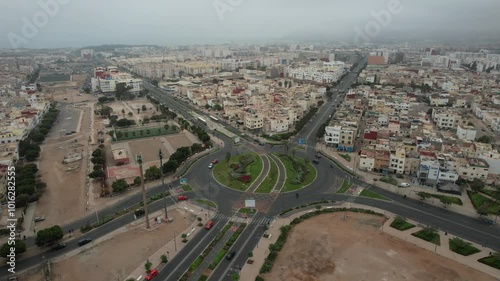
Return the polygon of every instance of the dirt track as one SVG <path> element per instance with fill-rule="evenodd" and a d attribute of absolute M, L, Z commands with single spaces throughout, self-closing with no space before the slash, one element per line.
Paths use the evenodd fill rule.
<path fill-rule="evenodd" d="M 496 280 L 480 272 L 389 235 L 380 231 L 384 218 L 363 214 L 350 213 L 346 221 L 342 220 L 343 214 L 326 214 L 306 220 L 294 228 L 289 235 L 287 243 L 279 253 L 272 270 L 269 274 L 264 275 L 265 280 L 302 281 L 330 281 L 334 280 L 371 281 L 397 281 L 401 280 L 416 281 L 471 281 Z"/>

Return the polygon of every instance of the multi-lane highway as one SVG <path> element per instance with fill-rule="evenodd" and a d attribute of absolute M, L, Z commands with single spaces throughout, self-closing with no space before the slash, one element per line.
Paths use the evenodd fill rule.
<path fill-rule="evenodd" d="M 322 158 L 317 165 L 318 177 L 311 185 L 297 192 L 299 197 L 294 193 L 283 193 L 278 195 L 271 204 L 267 213 L 258 213 L 231 248 L 238 253 L 231 261 L 223 260 L 209 278 L 209 280 L 232 280 L 231 275 L 241 267 L 247 259 L 247 255 L 257 244 L 264 231 L 265 222 L 273 218 L 282 211 L 300 205 L 325 199 L 330 200 L 351 202 L 376 207 L 439 229 L 485 246 L 498 249 L 500 242 L 500 229 L 495 226 L 488 226 L 482 223 L 478 219 L 469 217 L 398 195 L 370 185 L 356 178 L 351 180 L 355 183 L 371 189 L 391 199 L 392 202 L 335 194 L 335 190 L 347 175 L 327 159 Z M 212 240 L 214 236 L 234 214 L 233 203 L 242 198 L 242 193 L 219 185 L 213 178 L 207 166 L 215 158 L 223 159 L 226 153 L 233 150 L 233 141 L 223 135 L 214 132 L 224 143 L 224 147 L 212 155 L 201 159 L 192 165 L 186 176 L 194 189 L 191 198 L 204 197 L 216 202 L 219 208 L 216 216 L 214 228 L 209 231 L 201 231 L 171 260 L 158 276 L 156 280 L 177 280 Z M 337 94 L 320 108 L 311 122 L 305 125 L 294 140 L 306 139 L 309 149 L 297 152 L 297 156 L 306 156 L 313 159 L 316 152 L 314 148 L 318 127 L 327 121 L 329 115 L 333 114 L 341 96 Z M 149 89 L 151 95 L 185 118 L 207 128 L 192 115 L 193 110 L 202 116 L 206 116 L 203 112 L 194 109 L 182 101 L 174 98 L 167 92 L 145 82 L 145 88 Z M 132 221 L 134 215 L 128 214 L 86 234 L 82 238 L 96 239 Z M 112 206 L 100 211 L 99 215 L 103 217 L 134 205 L 141 201 L 141 194 L 135 194 Z M 357 73 L 366 60 L 346 76 L 340 84 L 333 89 L 337 93 L 347 90 L 357 77 Z M 36 265 L 42 261 L 42 254 L 22 260 L 16 264 L 18 271 Z M 95 216 L 91 215 L 64 226 L 65 230 L 78 229 L 86 223 L 95 221 Z M 52 258 L 76 248 L 76 240 L 69 243 L 67 248 L 59 252 L 45 254 L 45 258 Z M 158 186 L 148 189 L 149 195 L 164 191 L 165 187 Z M 160 200 L 150 205 L 151 210 L 160 210 L 164 203 Z M 268 152 L 283 152 L 283 148 L 264 146 Z M 4 277 L 6 270 L 2 270 L 0 277 Z M 172 205 L 174 201 L 169 199 L 167 204 Z M 166 184 L 178 186 L 178 182 Z M 32 245 L 32 241 L 27 244 Z"/>

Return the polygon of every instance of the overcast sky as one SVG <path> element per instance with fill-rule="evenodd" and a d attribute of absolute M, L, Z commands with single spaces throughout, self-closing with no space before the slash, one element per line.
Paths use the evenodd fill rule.
<path fill-rule="evenodd" d="M 401 12 L 392 15 L 388 25 L 382 28 L 374 37 L 383 36 L 394 32 L 400 36 L 410 36 L 451 32 L 457 36 L 488 33 L 498 35 L 500 31 L 495 31 L 500 25 L 500 1 L 495 0 L 300 0 L 89 0 L 0 0 L 0 47 L 12 47 L 11 40 L 16 37 L 19 46 L 32 48 L 61 47 L 81 47 L 90 45 L 113 44 L 149 44 L 168 45 L 198 43 L 211 43 L 232 41 L 296 39 L 311 37 L 353 39 L 356 27 L 362 30 L 374 19 L 372 13 L 388 9 L 390 2 L 399 2 Z M 58 13 L 48 16 L 48 21 L 43 23 L 44 10 L 39 2 L 61 2 Z M 27 25 L 23 18 L 33 23 L 33 15 L 38 15 L 42 23 L 34 35 L 23 33 L 23 28 Z M 218 3 L 220 10 L 215 9 Z"/>

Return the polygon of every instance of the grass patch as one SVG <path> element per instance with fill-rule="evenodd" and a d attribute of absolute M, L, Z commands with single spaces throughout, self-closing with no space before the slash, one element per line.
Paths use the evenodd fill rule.
<path fill-rule="evenodd" d="M 468 190 L 467 192 L 470 199 L 473 205 L 476 210 L 480 208 L 482 205 L 486 206 L 486 211 L 490 214 L 491 214 L 495 215 L 499 213 L 500 208 L 500 204 L 496 203 L 492 200 L 478 193 L 475 193 Z"/>
<path fill-rule="evenodd" d="M 231 236 L 224 246 L 216 255 L 212 262 L 208 267 L 210 270 L 214 270 L 220 262 L 225 256 L 228 252 L 231 247 L 235 242 L 238 238 L 243 230 L 245 229 L 246 225 L 245 223 L 242 223 L 238 228 Z"/>
<path fill-rule="evenodd" d="M 214 270 L 216 267 L 225 256 L 227 254 L 227 250 L 222 249 L 218 251 L 212 262 L 209 266 L 208 268 L 212 270 Z"/>
<path fill-rule="evenodd" d="M 192 191 L 192 187 L 188 184 L 184 184 L 186 185 L 182 185 L 182 189 L 186 192 Z"/>
<path fill-rule="evenodd" d="M 166 135 L 178 133 L 172 126 L 167 130 L 163 127 L 141 127 L 135 126 L 137 127 L 133 127 L 125 129 L 116 129 L 116 140 L 112 141 L 119 141 L 135 139 Z"/>
<path fill-rule="evenodd" d="M 482 189 L 480 192 L 485 194 L 491 197 L 495 198 L 500 195 L 500 191 L 498 191 L 487 189 Z"/>
<path fill-rule="evenodd" d="M 344 180 L 342 183 L 341 187 L 336 191 L 336 193 L 341 194 L 342 194 L 346 193 L 348 189 L 352 186 L 352 185 L 353 184 L 348 181 Z"/>
<path fill-rule="evenodd" d="M 416 226 L 406 221 L 406 219 L 398 216 L 394 220 L 390 225 L 390 227 L 397 229 L 401 231 L 404 231 L 412 228 Z"/>
<path fill-rule="evenodd" d="M 498 269 L 500 269 L 500 255 L 492 255 L 487 257 L 479 259 L 478 261 L 491 267 Z"/>
<path fill-rule="evenodd" d="M 389 201 L 391 200 L 386 197 L 372 191 L 365 189 L 363 189 L 360 194 L 360 196 L 376 199 L 385 200 L 385 201 Z"/>
<path fill-rule="evenodd" d="M 440 245 L 440 236 L 436 229 L 432 228 L 425 228 L 421 230 L 410 235 L 417 237 L 421 239 L 432 243 L 438 245 Z"/>
<path fill-rule="evenodd" d="M 270 168 L 269 172 L 267 176 L 261 184 L 255 191 L 257 193 L 268 193 L 272 191 L 277 182 L 278 178 L 278 168 L 276 163 L 272 158 L 268 157 L 268 158 L 270 162 Z"/>
<path fill-rule="evenodd" d="M 457 237 L 456 237 L 449 240 L 449 249 L 454 252 L 464 256 L 467 256 L 480 252 L 480 250 L 472 245 L 471 243 L 463 240 Z"/>
<path fill-rule="evenodd" d="M 240 208 L 238 212 L 241 213 L 251 214 L 255 214 L 256 213 L 256 209 L 250 208 Z"/>
<path fill-rule="evenodd" d="M 208 255 L 215 246 L 225 234 L 233 224 L 233 222 L 229 221 L 224 227 L 211 242 L 205 249 L 200 256 L 198 256 L 196 260 L 191 264 L 189 268 L 178 280 L 185 281 L 187 281 L 191 275 L 198 267 Z"/>
<path fill-rule="evenodd" d="M 395 186 L 398 186 L 398 181 L 395 179 L 391 177 L 381 177 L 379 180 L 383 182 L 388 183 Z"/>
<path fill-rule="evenodd" d="M 217 206 L 214 202 L 204 199 L 195 199 L 196 201 L 197 202 L 204 205 L 214 208 L 217 208 Z"/>
<path fill-rule="evenodd" d="M 284 155 L 277 155 L 282 162 L 286 170 L 286 180 L 282 192 L 288 192 L 296 190 L 308 185 L 314 181 L 317 172 L 314 166 L 310 162 L 305 160 L 301 158 L 295 157 L 295 160 L 307 166 L 309 172 L 304 176 L 304 180 L 300 183 L 294 183 L 293 180 L 297 177 L 297 173 L 293 167 L 292 161 Z"/>
<path fill-rule="evenodd" d="M 228 187 L 239 190 L 243 191 L 247 190 L 250 185 L 258 178 L 262 170 L 263 163 L 261 158 L 258 154 L 254 153 L 245 153 L 246 154 L 235 155 L 231 157 L 229 163 L 224 159 L 214 166 L 213 171 L 214 177 L 222 184 Z M 240 159 L 240 158 L 248 156 L 250 154 L 253 156 L 254 161 L 246 167 L 246 171 L 251 175 L 251 179 L 249 183 L 245 183 L 235 178 L 230 175 L 230 164 L 238 164 Z"/>
<path fill-rule="evenodd" d="M 351 160 L 351 158 L 349 154 L 339 154 L 339 156 L 340 156 L 346 160 L 346 161 L 350 162 Z"/>
<path fill-rule="evenodd" d="M 418 195 L 422 198 L 428 197 L 428 198 L 432 197 L 441 200 L 439 201 L 446 200 L 450 200 L 448 201 L 452 203 L 450 204 L 463 205 L 463 203 L 460 198 L 452 196 L 443 195 L 439 194 L 435 194 L 426 192 L 420 192 L 416 195 Z"/>

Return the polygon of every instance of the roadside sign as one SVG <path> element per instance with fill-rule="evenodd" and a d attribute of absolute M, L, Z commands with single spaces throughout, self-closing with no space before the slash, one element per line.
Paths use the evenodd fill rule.
<path fill-rule="evenodd" d="M 181 178 L 180 180 L 180 184 L 187 184 L 187 182 L 188 182 L 186 178 Z"/>
<path fill-rule="evenodd" d="M 298 142 L 299 145 L 305 145 L 306 143 L 305 139 L 299 139 Z"/>
<path fill-rule="evenodd" d="M 255 200 L 250 198 L 249 199 L 245 199 L 245 207 L 248 208 L 255 208 Z"/>

